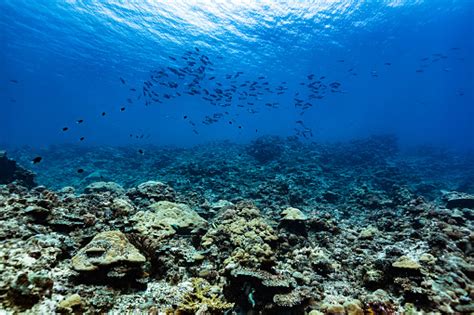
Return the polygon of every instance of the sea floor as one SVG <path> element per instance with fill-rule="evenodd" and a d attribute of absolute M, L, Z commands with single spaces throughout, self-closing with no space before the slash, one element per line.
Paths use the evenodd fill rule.
<path fill-rule="evenodd" d="M 26 148 L 8 150 L 8 157 L 18 162 L 0 158 L 0 169 L 18 167 L 0 186 L 0 308 L 0 313 L 101 313 L 122 314 L 128 312 L 159 314 L 363 314 L 474 313 L 473 215 L 474 211 L 474 155 L 459 154 L 431 147 L 418 147 L 400 152 L 395 137 L 378 136 L 341 143 L 324 144 L 302 143 L 292 138 L 262 137 L 249 144 L 211 143 L 190 148 L 154 147 L 99 147 L 57 146 L 41 150 Z M 22 166 L 36 172 L 36 186 Z M 31 158 L 38 155 L 43 158 L 40 164 L 31 164 Z"/>

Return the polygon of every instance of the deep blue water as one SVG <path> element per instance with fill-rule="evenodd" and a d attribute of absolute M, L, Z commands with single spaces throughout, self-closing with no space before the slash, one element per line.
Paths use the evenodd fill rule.
<path fill-rule="evenodd" d="M 432 144 L 458 148 L 474 149 L 473 41 L 474 27 L 474 1 L 400 1 L 177 1 L 150 0 L 146 1 L 0 0 L 0 105 L 0 143 L 11 146 L 22 145 L 45 146 L 50 144 L 73 143 L 98 144 L 131 144 L 142 143 L 188 145 L 222 139 L 247 141 L 264 134 L 293 135 L 299 131 L 299 136 L 310 141 L 341 140 L 382 133 L 395 133 L 404 145 Z M 171 76 L 154 81 L 153 89 L 162 103 L 153 102 L 145 107 L 145 96 L 137 100 L 151 72 L 162 68 Z M 204 73 L 197 75 L 200 94 L 188 95 L 186 87 L 192 80 L 204 54 L 209 62 Z M 183 78 L 173 78 L 166 68 L 183 69 L 189 61 L 182 58 L 189 51 L 197 63 Z M 202 98 L 204 89 L 216 95 L 216 87 L 232 96 L 232 101 L 214 100 L 214 105 Z M 214 124 L 204 124 L 205 116 L 222 113 Z M 306 86 L 316 81 L 319 86 L 317 95 Z M 158 82 L 176 82 L 177 88 L 165 87 Z M 295 99 L 310 104 L 304 112 Z M 333 92 L 330 84 L 335 82 L 341 83 Z M 171 99 L 164 98 L 164 94 L 173 95 Z"/>

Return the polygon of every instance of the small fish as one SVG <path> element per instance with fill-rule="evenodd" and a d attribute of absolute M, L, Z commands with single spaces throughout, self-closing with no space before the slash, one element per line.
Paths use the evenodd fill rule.
<path fill-rule="evenodd" d="M 105 116 L 106 114 L 106 112 L 103 112 L 102 111 L 101 116 Z"/>
<path fill-rule="evenodd" d="M 86 138 L 84 137 L 80 137 L 80 139 L 78 140 L 82 141 Z"/>
<path fill-rule="evenodd" d="M 81 174 L 84 173 L 84 169 L 80 168 L 77 170 L 77 173 Z"/>
<path fill-rule="evenodd" d="M 64 127 L 63 126 L 62 131 L 64 131 L 64 132 L 69 130 L 69 128 L 68 127 Z"/>
<path fill-rule="evenodd" d="M 174 61 L 176 61 L 176 58 L 175 58 L 171 56 L 169 56 L 169 60 L 170 59 Z"/>
<path fill-rule="evenodd" d="M 84 122 L 84 120 L 82 119 L 80 119 L 76 121 L 78 122 L 76 123 L 80 124 Z"/>
<path fill-rule="evenodd" d="M 33 157 L 32 162 L 33 164 L 37 164 L 41 162 L 42 161 L 42 157 L 38 156 L 34 158 Z"/>
<path fill-rule="evenodd" d="M 127 109 L 125 107 L 121 107 L 120 110 L 122 112 L 123 112 Z"/>
<path fill-rule="evenodd" d="M 184 114 L 183 119 L 187 119 L 188 117 L 189 116 L 185 115 Z"/>
<path fill-rule="evenodd" d="M 392 64 L 389 62 L 385 62 L 384 65 L 390 66 Z"/>
<path fill-rule="evenodd" d="M 120 82 L 121 80 L 122 84 L 126 84 L 125 80 L 121 77 L 120 78 Z"/>
<path fill-rule="evenodd" d="M 144 153 L 145 152 L 141 149 L 139 149 L 138 152 L 143 155 Z"/>
<path fill-rule="evenodd" d="M 10 82 L 13 83 L 17 84 L 18 82 L 18 80 L 12 79 L 11 78 Z"/>

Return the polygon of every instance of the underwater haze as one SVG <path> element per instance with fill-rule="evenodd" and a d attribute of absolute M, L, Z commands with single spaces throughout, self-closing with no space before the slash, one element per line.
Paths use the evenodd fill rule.
<path fill-rule="evenodd" d="M 2 105 L 0 143 L 12 146 L 28 144 L 34 146 L 78 142 L 82 136 L 87 144 L 137 144 L 136 136 L 144 136 L 140 143 L 167 144 L 184 146 L 216 140 L 248 141 L 265 134 L 288 136 L 295 135 L 311 141 L 342 140 L 377 134 L 396 134 L 402 145 L 431 144 L 464 149 L 474 148 L 473 43 L 474 2 L 470 1 L 214 1 L 39 1 L 3 0 L 0 4 L 1 42 L 0 96 Z M 167 75 L 150 81 L 150 75 L 162 69 Z M 217 123 L 203 124 L 207 117 L 217 113 Z M 154 83 L 147 92 L 143 93 L 144 82 Z M 311 130 L 311 136 L 301 136 L 301 130 Z M 182 71 L 178 76 L 167 67 Z M 340 85 L 334 90 L 330 84 L 335 82 Z M 193 59 L 183 59 L 189 51 Z M 178 87 L 170 88 L 168 82 L 176 83 Z M 202 64 L 201 56 L 206 56 L 207 63 Z M 188 85 L 196 78 L 195 86 Z M 218 87 L 224 94 L 215 93 Z M 197 89 L 193 95 L 185 93 Z M 80 126 L 75 122 L 84 119 Z"/>

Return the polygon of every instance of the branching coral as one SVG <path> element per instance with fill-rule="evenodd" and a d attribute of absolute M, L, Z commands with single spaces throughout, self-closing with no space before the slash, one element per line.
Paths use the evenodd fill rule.
<path fill-rule="evenodd" d="M 234 304 L 227 302 L 221 297 L 217 294 L 213 292 L 213 287 L 205 280 L 201 278 L 192 278 L 191 281 L 193 286 L 193 290 L 183 297 L 183 301 L 177 308 L 178 312 L 183 312 L 186 314 L 195 314 L 199 313 L 212 314 L 220 314 L 225 311 L 233 308 Z"/>

